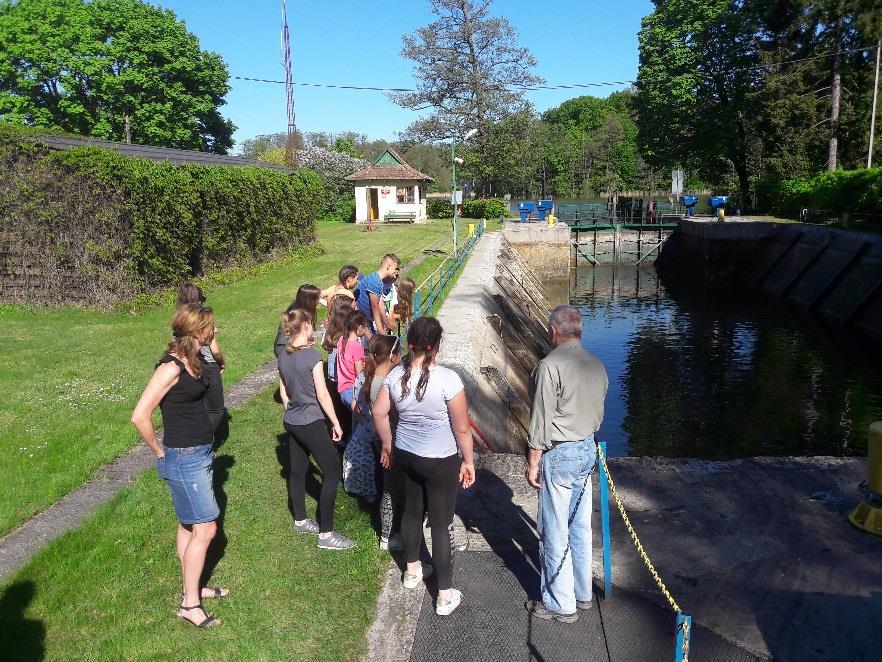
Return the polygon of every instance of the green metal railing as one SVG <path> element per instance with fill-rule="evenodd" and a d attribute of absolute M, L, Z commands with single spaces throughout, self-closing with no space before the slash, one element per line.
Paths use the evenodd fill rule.
<path fill-rule="evenodd" d="M 414 294 L 414 319 L 434 314 L 445 296 L 445 292 L 450 286 L 455 277 L 461 270 L 475 246 L 483 234 L 485 228 L 483 220 L 477 224 L 475 230 L 453 256 L 446 258 L 437 269 L 433 272 L 419 285 Z"/>

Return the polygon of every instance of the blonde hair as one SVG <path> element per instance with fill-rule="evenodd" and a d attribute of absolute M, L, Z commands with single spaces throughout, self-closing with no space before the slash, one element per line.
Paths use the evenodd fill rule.
<path fill-rule="evenodd" d="M 283 328 L 288 338 L 288 343 L 285 350 L 289 353 L 295 351 L 294 341 L 303 329 L 304 324 L 308 323 L 312 323 L 312 315 L 309 311 L 299 308 L 296 308 L 288 310 L 281 315 L 281 320 Z"/>
<path fill-rule="evenodd" d="M 212 309 L 195 304 L 184 304 L 177 307 L 172 319 L 173 340 L 168 344 L 167 353 L 174 353 L 186 359 L 190 369 L 197 378 L 201 377 L 202 371 L 201 361 L 199 359 L 199 350 L 201 346 L 197 338 L 198 335 L 203 335 L 206 331 L 213 330 L 214 320 Z"/>

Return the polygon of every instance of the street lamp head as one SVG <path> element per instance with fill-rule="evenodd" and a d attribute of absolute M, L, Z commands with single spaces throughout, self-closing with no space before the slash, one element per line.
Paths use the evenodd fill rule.
<path fill-rule="evenodd" d="M 462 165 L 464 162 L 464 160 L 463 159 L 459 157 L 456 157 L 452 160 L 458 165 Z"/>
<path fill-rule="evenodd" d="M 468 140 L 473 137 L 478 133 L 478 128 L 474 128 L 470 130 L 463 136 L 463 140 Z"/>

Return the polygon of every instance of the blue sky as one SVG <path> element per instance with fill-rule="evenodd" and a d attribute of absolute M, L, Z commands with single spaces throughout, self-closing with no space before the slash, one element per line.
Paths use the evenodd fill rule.
<path fill-rule="evenodd" d="M 412 87 L 412 64 L 400 56 L 401 36 L 433 20 L 425 0 L 324 0 L 289 0 L 288 7 L 295 81 L 387 87 Z M 650 0 L 624 0 L 613 2 L 594 0 L 573 1 L 495 0 L 493 14 L 506 16 L 517 31 L 520 45 L 528 47 L 539 63 L 536 71 L 552 84 L 629 80 L 636 78 L 638 60 L 637 37 L 641 18 L 653 10 Z M 230 74 L 279 80 L 284 76 L 280 60 L 280 30 L 281 0 L 152 0 L 156 4 L 173 10 L 199 39 L 203 48 L 219 53 L 229 66 Z M 373 139 L 391 139 L 416 118 L 415 112 L 400 108 L 379 92 L 333 90 L 297 86 L 294 91 L 298 130 L 307 131 L 358 131 Z M 284 86 L 234 80 L 222 113 L 237 125 L 236 143 L 259 134 L 286 130 Z M 606 87 L 589 90 L 530 91 L 527 96 L 539 112 L 585 92 L 604 97 L 617 87 Z"/>

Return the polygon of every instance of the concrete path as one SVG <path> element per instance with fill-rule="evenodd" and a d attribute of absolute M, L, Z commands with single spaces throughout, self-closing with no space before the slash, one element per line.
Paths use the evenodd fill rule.
<path fill-rule="evenodd" d="M 138 474 L 154 464 L 154 456 L 145 444 L 139 443 L 114 461 L 97 471 L 93 478 L 0 539 L 0 581 L 18 570 L 42 547 L 59 536 L 76 527 L 100 505 L 107 501 L 137 478 Z M 262 366 L 256 371 L 227 390 L 225 397 L 226 406 L 231 409 L 243 404 L 278 378 L 276 362 L 272 361 Z M 157 437 L 161 439 L 162 431 L 158 430 Z"/>
<path fill-rule="evenodd" d="M 696 628 L 691 660 L 873 660 L 878 652 L 878 633 L 882 627 L 882 539 L 853 530 L 845 516 L 858 498 L 857 483 L 864 469 L 864 460 L 829 458 L 762 458 L 724 462 L 646 458 L 612 458 L 609 465 L 636 530 L 657 569 L 682 608 L 693 617 Z M 523 478 L 523 458 L 499 453 L 479 460 L 477 485 L 460 495 L 455 523 L 456 584 L 466 595 L 461 613 L 451 620 L 435 617 L 432 584 L 415 592 L 401 588 L 399 567 L 390 567 L 364 660 L 495 659 L 573 659 L 574 651 L 595 651 L 587 659 L 632 660 L 672 659 L 674 616 L 637 555 L 613 502 L 611 506 L 614 590 L 572 629 L 557 623 L 531 622 L 521 606 L 538 591 L 536 517 L 538 500 Z M 598 489 L 594 480 L 594 574 L 597 585 L 603 584 Z"/>

